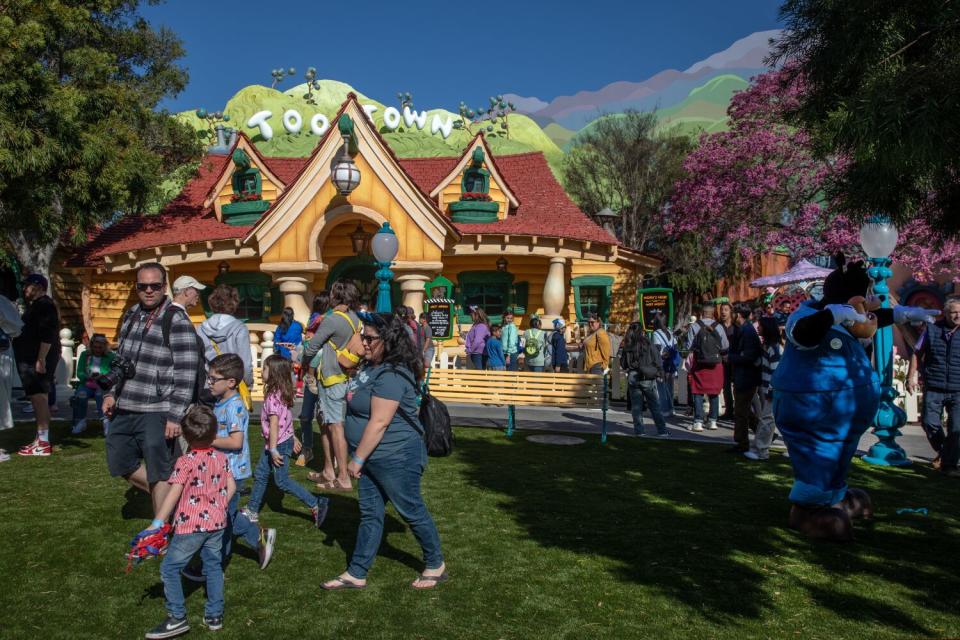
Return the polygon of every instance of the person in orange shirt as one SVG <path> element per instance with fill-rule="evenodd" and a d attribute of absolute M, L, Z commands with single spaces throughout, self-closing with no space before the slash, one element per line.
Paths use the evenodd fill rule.
<path fill-rule="evenodd" d="M 599 316 L 595 313 L 591 313 L 588 318 L 588 333 L 583 342 L 583 350 L 585 354 L 584 371 L 593 374 L 602 374 L 609 366 L 611 355 L 611 343 L 609 335 L 602 327 Z"/>

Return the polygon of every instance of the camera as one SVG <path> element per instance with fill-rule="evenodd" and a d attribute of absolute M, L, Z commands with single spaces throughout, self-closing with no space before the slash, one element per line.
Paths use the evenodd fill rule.
<path fill-rule="evenodd" d="M 136 374 L 136 367 L 132 360 L 116 355 L 111 364 L 109 372 L 98 376 L 95 380 L 96 384 L 105 392 L 127 380 L 133 378 Z"/>

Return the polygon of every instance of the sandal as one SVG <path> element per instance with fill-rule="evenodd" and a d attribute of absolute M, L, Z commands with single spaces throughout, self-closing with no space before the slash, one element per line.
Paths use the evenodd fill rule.
<path fill-rule="evenodd" d="M 332 481 L 325 481 L 316 484 L 317 490 L 325 492 L 343 492 L 348 493 L 353 491 L 353 487 L 352 484 L 346 487 L 339 485 L 336 480 Z"/>
<path fill-rule="evenodd" d="M 335 584 L 329 586 L 325 583 L 321 584 L 321 588 L 328 591 L 343 590 L 359 590 L 364 589 L 367 585 L 357 583 L 339 576 L 329 581 Z"/>
<path fill-rule="evenodd" d="M 323 483 L 328 483 L 333 482 L 333 480 L 329 480 L 324 477 L 321 472 L 311 471 L 307 474 L 308 479 L 318 484 Z"/>
<path fill-rule="evenodd" d="M 435 588 L 438 584 L 449 580 L 448 572 L 445 570 L 440 575 L 432 576 L 421 574 L 418 577 L 410 586 L 415 589 L 420 590 L 427 590 Z M 414 586 L 418 582 L 430 582 L 430 586 Z"/>

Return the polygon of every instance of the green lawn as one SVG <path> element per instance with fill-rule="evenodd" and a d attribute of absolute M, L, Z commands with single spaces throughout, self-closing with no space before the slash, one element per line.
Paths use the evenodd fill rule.
<path fill-rule="evenodd" d="M 438 525 L 452 579 L 433 592 L 416 592 L 407 586 L 420 566 L 418 545 L 394 512 L 388 511 L 387 535 L 365 591 L 326 593 L 318 583 L 341 572 L 354 542 L 358 516 L 355 496 L 336 495 L 323 531 L 313 530 L 306 511 L 295 499 L 270 495 L 260 519 L 279 530 L 276 558 L 265 572 L 258 571 L 252 555 L 243 551 L 228 569 L 224 638 L 570 638 L 863 638 L 960 636 L 960 583 L 956 571 L 960 529 L 958 485 L 921 466 L 898 471 L 855 464 L 851 481 L 872 491 L 879 513 L 873 526 L 857 526 L 858 543 L 844 546 L 810 543 L 784 528 L 791 474 L 787 460 L 779 455 L 762 465 L 724 454 L 721 447 L 614 437 L 604 449 L 593 439 L 577 447 L 528 443 L 522 432 L 509 439 L 494 430 L 458 429 L 455 456 L 431 460 L 423 491 Z M 56 455 L 48 459 L 17 459 L 0 465 L 0 638 L 136 638 L 163 618 L 162 588 L 156 560 L 123 574 L 128 541 L 150 518 L 148 499 L 106 475 L 102 437 L 70 437 L 63 424 L 55 428 Z M 202 590 L 187 596 L 193 637 L 202 637 Z M 11 451 L 31 437 L 29 423 L 0 434 L 0 446 Z M 895 514 L 897 507 L 928 507 L 929 516 Z"/>

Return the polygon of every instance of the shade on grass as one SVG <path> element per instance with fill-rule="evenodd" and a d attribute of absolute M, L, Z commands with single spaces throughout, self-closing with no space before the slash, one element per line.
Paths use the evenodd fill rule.
<path fill-rule="evenodd" d="M 358 515 L 355 495 L 335 495 L 322 532 L 312 528 L 308 512 L 294 499 L 269 492 L 261 522 L 279 529 L 276 556 L 268 570 L 259 572 L 253 555 L 242 548 L 227 571 L 225 627 L 219 638 L 572 638 L 871 638 L 960 636 L 960 582 L 956 574 L 960 530 L 958 484 L 919 466 L 899 471 L 855 464 L 851 481 L 871 491 L 879 511 L 874 525 L 857 527 L 858 543 L 844 546 L 812 543 L 785 529 L 790 472 L 787 459 L 777 455 L 764 465 L 724 454 L 716 445 L 615 438 L 603 449 L 593 440 L 574 447 L 528 443 L 520 432 L 509 440 L 497 431 L 461 428 L 454 457 L 430 460 L 423 491 L 439 528 L 452 579 L 433 592 L 416 592 L 407 586 L 421 568 L 418 545 L 392 509 L 388 510 L 385 540 L 364 592 L 322 592 L 318 584 L 342 571 L 354 542 Z M 0 638 L 136 638 L 163 618 L 162 588 L 156 560 L 123 574 L 128 541 L 151 517 L 148 499 L 106 475 L 102 437 L 72 437 L 63 424 L 54 426 L 55 456 L 47 459 L 15 459 L 0 466 Z M 192 636 L 201 637 L 202 590 L 187 589 Z M 12 450 L 33 436 L 27 424 L 0 433 L 0 447 Z M 896 507 L 928 507 L 929 516 L 895 514 Z M 250 427 L 254 452 L 261 444 L 258 428 Z M 295 467 L 293 476 L 306 484 L 306 470 Z"/>

